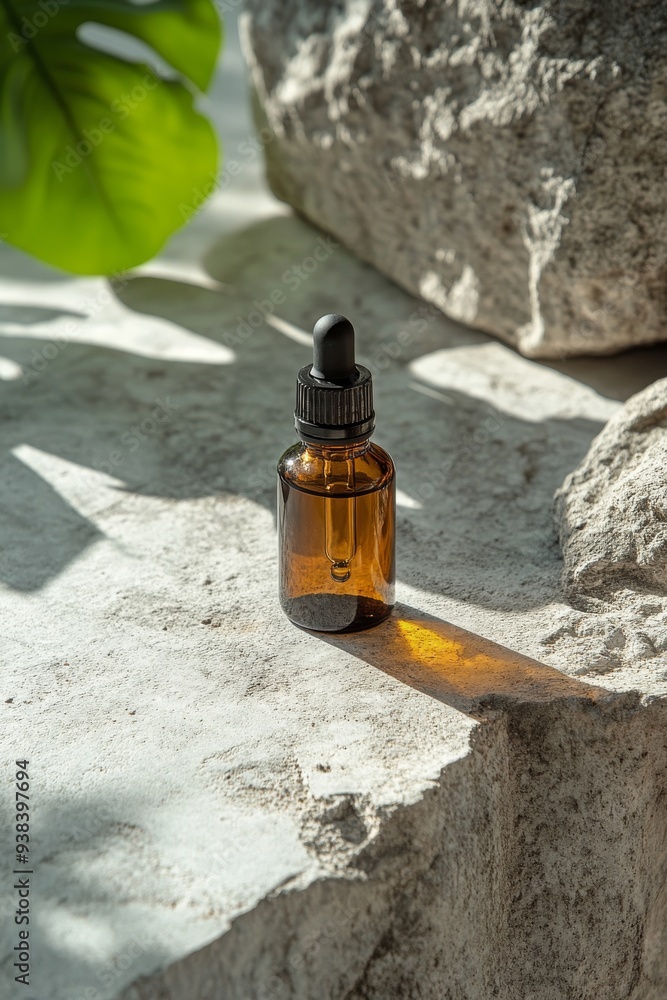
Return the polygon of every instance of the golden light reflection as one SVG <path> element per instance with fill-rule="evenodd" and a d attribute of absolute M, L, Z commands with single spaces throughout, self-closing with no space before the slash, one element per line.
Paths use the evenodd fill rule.
<path fill-rule="evenodd" d="M 473 716 L 478 716 L 489 710 L 514 702 L 544 702 L 564 698 L 583 698 L 594 702 L 610 694 L 605 689 L 588 684 L 561 671 L 473 633 L 405 606 L 399 606 L 385 623 L 368 632 L 332 637 L 329 641 L 415 688 Z"/>

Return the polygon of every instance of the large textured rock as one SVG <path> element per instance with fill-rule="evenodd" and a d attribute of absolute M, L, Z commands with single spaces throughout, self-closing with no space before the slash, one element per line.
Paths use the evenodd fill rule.
<path fill-rule="evenodd" d="M 568 476 L 556 495 L 556 513 L 565 564 L 566 583 L 573 595 L 610 599 L 618 591 L 627 589 L 666 596 L 667 586 L 667 379 L 663 379 L 631 398 L 624 408 L 615 415 L 593 443 L 581 465 Z"/>
<path fill-rule="evenodd" d="M 546 357 L 609 352 L 664 338 L 666 326 L 667 190 L 664 181 L 667 152 L 665 94 L 667 67 L 667 3 L 548 0 L 530 4 L 489 0 L 407 2 L 403 0 L 246 0 L 245 47 L 259 101 L 270 183 L 275 193 L 402 285 L 459 320 L 504 338 L 528 355 Z"/>
<path fill-rule="evenodd" d="M 667 637 L 667 614 L 659 599 L 583 612 L 562 601 L 560 555 L 550 520 L 553 491 L 620 407 L 609 387 L 645 386 L 657 366 L 655 350 L 594 362 L 597 391 L 581 380 L 533 362 L 423 305 L 277 204 L 259 184 L 259 157 L 249 158 L 240 58 L 226 52 L 215 105 L 241 112 L 225 126 L 228 163 L 246 163 L 156 262 L 114 281 L 58 275 L 0 244 L 0 744 L 4 760 L 0 813 L 5 878 L 0 887 L 0 999 L 78 1000 L 664 1000 L 667 995 L 667 662 L 657 639 Z M 377 630 L 327 641 L 291 627 L 276 601 L 275 463 L 291 439 L 295 372 L 309 357 L 312 317 L 339 307 L 349 293 L 361 358 L 375 372 L 378 439 L 396 459 L 398 474 L 398 608 Z M 12 761 L 25 755 L 31 774 L 31 989 L 14 982 L 17 940 L 12 845 L 16 836 Z"/>

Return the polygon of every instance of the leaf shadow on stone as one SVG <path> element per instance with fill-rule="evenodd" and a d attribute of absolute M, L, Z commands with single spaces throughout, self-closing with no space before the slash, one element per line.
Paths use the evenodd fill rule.
<path fill-rule="evenodd" d="M 58 318 L 62 316 L 67 316 L 79 319 L 86 319 L 86 313 L 69 309 L 55 308 L 48 308 L 32 305 L 2 304 L 0 307 L 0 324 L 15 324 L 25 326 L 34 325 Z"/>
<path fill-rule="evenodd" d="M 5 281 L 31 282 L 30 281 L 55 283 L 71 281 L 71 274 L 46 265 L 36 259 L 12 246 L 2 242 L 2 234 L 0 234 L 0 273 Z"/>
<path fill-rule="evenodd" d="M 57 490 L 20 460 L 10 454 L 0 458 L 0 473 L 3 483 L 0 499 L 0 581 L 20 591 L 30 592 L 46 584 L 85 549 L 104 535 L 93 523 L 64 500 Z"/>
<path fill-rule="evenodd" d="M 21 443 L 117 479 L 114 503 L 127 493 L 179 499 L 223 493 L 242 495 L 274 511 L 276 457 L 294 440 L 291 416 L 296 371 L 311 358 L 305 335 L 318 315 L 332 310 L 345 310 L 356 319 L 360 360 L 373 368 L 376 378 L 377 441 L 397 460 L 399 486 L 408 503 L 399 507 L 398 548 L 400 579 L 418 587 L 475 604 L 514 611 L 539 606 L 558 597 L 561 560 L 551 522 L 552 492 L 582 457 L 601 424 L 583 419 L 524 420 L 492 408 L 487 402 L 450 388 L 444 400 L 422 393 L 409 363 L 436 350 L 494 342 L 491 338 L 458 325 L 417 300 L 298 218 L 279 217 L 252 225 L 212 246 L 204 263 L 221 290 L 168 279 L 138 276 L 113 290 L 122 303 L 137 314 L 161 317 L 231 348 L 231 363 L 215 364 L 150 357 L 73 341 L 26 387 L 20 381 L 4 383 L 5 441 L 9 449 Z M 35 507 L 30 570 L 18 569 L 18 559 L 10 559 L 0 577 L 11 586 L 34 590 L 55 576 L 101 533 L 95 526 L 86 531 L 78 513 L 50 486 Z M 22 365 L 48 341 L 10 336 L 3 338 L 2 353 Z M 136 447 L 124 443 L 160 401 L 172 401 L 168 418 L 151 428 Z M 20 550 L 13 516 L 0 525 L 0 547 Z M 284 300 L 255 326 L 256 315 L 278 289 Z M 54 542 L 48 526 L 55 522 L 70 525 Z M 399 344 L 398 334 L 409 329 L 409 341 Z M 19 489 L 11 508 L 21 506 Z"/>
<path fill-rule="evenodd" d="M 144 907 L 126 905 L 119 919 L 120 902 L 132 902 L 138 857 L 153 852 L 150 834 L 135 822 L 146 810 L 146 799 L 128 794 L 119 796 L 115 787 L 94 794 L 41 801 L 31 818 L 31 853 L 24 877 L 30 879 L 30 985 L 26 997 L 55 996 L 97 1000 L 117 994 L 127 982 L 168 962 L 170 955 L 168 947 L 146 920 Z M 7 920 L 2 936 L 7 957 L 0 974 L 0 992 L 5 981 L 16 989 L 11 966 L 20 928 Z M 183 891 L 175 879 L 163 870 L 158 877 L 160 884 L 158 892 L 176 906 Z M 14 910 L 17 896 L 10 881 L 5 882 L 3 894 Z M 92 941 L 100 934 L 104 943 L 103 951 L 82 944 L 92 932 Z M 109 877 L 108 858 L 115 857 L 114 875 Z"/>

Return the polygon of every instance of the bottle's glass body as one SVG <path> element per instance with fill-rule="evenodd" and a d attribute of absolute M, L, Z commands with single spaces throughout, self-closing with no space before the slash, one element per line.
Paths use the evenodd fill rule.
<path fill-rule="evenodd" d="M 278 464 L 278 518 L 280 573 L 280 599 L 283 610 L 295 624 L 311 630 L 331 632 L 355 631 L 371 627 L 388 616 L 394 604 L 395 570 L 395 474 L 393 462 L 384 450 L 367 439 L 358 444 L 324 445 L 300 442 L 286 451 Z"/>

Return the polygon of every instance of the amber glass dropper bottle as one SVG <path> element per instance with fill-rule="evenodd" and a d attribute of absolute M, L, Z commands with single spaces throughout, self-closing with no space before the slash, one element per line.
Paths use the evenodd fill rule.
<path fill-rule="evenodd" d="M 355 363 L 353 325 L 344 317 L 333 313 L 318 320 L 313 331 L 313 364 L 302 367 L 297 376 L 295 427 L 301 441 L 285 452 L 278 463 L 278 514 L 281 606 L 292 622 L 306 629 L 328 632 L 354 631 L 368 628 L 387 618 L 394 604 L 395 560 L 395 473 L 393 461 L 384 450 L 369 441 L 374 429 L 372 377 L 368 368 Z"/>

